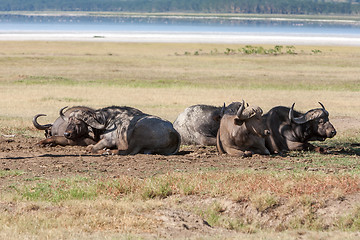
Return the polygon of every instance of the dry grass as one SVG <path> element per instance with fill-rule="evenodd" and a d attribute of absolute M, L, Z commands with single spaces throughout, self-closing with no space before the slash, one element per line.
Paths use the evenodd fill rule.
<path fill-rule="evenodd" d="M 323 102 L 333 117 L 347 117 L 358 118 L 360 106 L 359 82 L 360 68 L 359 58 L 360 52 L 358 47 L 320 47 L 296 46 L 297 55 L 270 56 L 266 55 L 227 55 L 222 53 L 226 48 L 239 49 L 243 45 L 199 44 L 114 43 L 46 42 L 2 42 L 0 48 L 0 95 L 0 123 L 2 128 L 31 129 L 31 117 L 38 113 L 48 114 L 48 118 L 42 120 L 52 122 L 58 115 L 58 109 L 64 106 L 83 105 L 102 107 L 110 105 L 127 105 L 139 108 L 146 112 L 157 115 L 173 121 L 180 112 L 187 106 L 200 103 L 218 105 L 244 99 L 250 103 L 260 105 L 265 112 L 275 105 L 290 106 L 293 102 L 297 103 L 296 108 L 304 111 L 318 106 L 317 101 Z M 320 49 L 322 53 L 313 55 L 311 49 Z M 214 49 L 218 49 L 218 54 L 210 54 Z M 192 55 L 201 49 L 199 56 Z M 187 51 L 190 55 L 183 55 Z"/>
<path fill-rule="evenodd" d="M 160 211 L 184 212 L 184 216 L 196 215 L 204 219 L 213 227 L 219 227 L 241 233 L 257 233 L 261 236 L 259 230 L 292 231 L 305 229 L 310 230 L 343 230 L 359 231 L 359 211 L 355 209 L 342 209 L 339 215 L 329 220 L 330 216 L 319 213 L 322 211 L 326 213 L 331 201 L 338 201 L 345 196 L 356 195 L 359 191 L 359 177 L 347 174 L 342 175 L 306 174 L 287 174 L 246 171 L 234 172 L 174 173 L 141 179 L 122 176 L 116 179 L 103 179 L 91 180 L 83 178 L 52 180 L 16 186 L 4 192 L 0 204 L 0 228 L 2 236 L 8 236 L 10 231 L 19 236 L 41 236 L 40 239 L 53 238 L 57 234 L 65 239 L 92 237 L 101 232 L 110 237 L 115 234 L 130 234 L 135 236 L 140 233 L 144 236 L 148 234 L 156 234 L 160 226 L 172 224 L 162 220 Z M 284 240 L 290 237 L 283 233 Z"/>
<path fill-rule="evenodd" d="M 92 201 L 67 201 L 57 205 L 40 202 L 16 202 L 5 204 L 1 204 L 1 216 L 0 221 L 1 225 L 0 238 L 13 239 L 25 238 L 30 239 L 84 239 L 88 237 L 96 238 L 98 232 L 106 233 L 110 240 L 115 236 L 124 238 L 128 235 L 134 235 L 138 233 L 153 233 L 155 228 L 162 223 L 146 216 L 152 210 L 162 205 L 157 201 L 138 202 L 122 201 L 118 202 L 98 199 L 96 202 Z M 13 227 L 16 224 L 17 228 Z"/>

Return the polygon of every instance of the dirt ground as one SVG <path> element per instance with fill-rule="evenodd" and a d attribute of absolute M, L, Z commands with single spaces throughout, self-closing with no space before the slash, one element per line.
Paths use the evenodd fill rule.
<path fill-rule="evenodd" d="M 270 157 L 257 155 L 251 158 L 244 158 L 240 160 L 238 157 L 231 157 L 224 155 L 219 155 L 215 147 L 187 146 L 182 146 L 178 155 L 169 156 L 140 154 L 133 156 L 126 156 L 99 154 L 89 154 L 84 147 L 76 146 L 69 146 L 63 147 L 59 146 L 51 147 L 49 146 L 41 147 L 36 144 L 41 138 L 26 138 L 22 136 L 0 136 L 0 170 L 19 170 L 25 173 L 15 177 L 17 181 L 24 179 L 35 177 L 52 178 L 61 178 L 75 176 L 101 176 L 116 177 L 120 175 L 136 176 L 141 178 L 174 171 L 188 172 L 202 170 L 227 170 L 239 168 L 265 169 L 270 167 L 265 163 L 277 161 L 281 162 L 282 157 Z M 4 179 L 0 182 L 11 181 L 12 179 Z"/>
<path fill-rule="evenodd" d="M 115 177 L 122 175 L 134 176 L 142 178 L 175 171 L 182 172 L 190 172 L 202 170 L 219 170 L 252 169 L 256 170 L 275 169 L 281 171 L 287 171 L 292 170 L 291 162 L 302 161 L 301 159 L 288 156 L 265 156 L 257 155 L 247 158 L 241 158 L 221 155 L 217 152 L 216 147 L 186 146 L 182 146 L 178 154 L 170 156 L 140 154 L 133 156 L 125 156 L 101 154 L 91 154 L 86 151 L 85 147 L 77 146 L 68 146 L 64 147 L 58 146 L 52 147 L 48 146 L 42 147 L 35 144 L 42 139 L 38 138 L 25 137 L 20 136 L 0 136 L 0 169 L 5 171 L 16 170 L 21 171 L 23 174 L 13 177 L 3 177 L 1 180 L 1 185 L 14 181 L 19 181 L 35 177 L 39 177 L 47 179 L 52 178 L 62 178 L 74 176 L 85 176 L 94 177 L 98 176 Z M 343 171 L 354 169 L 352 165 L 340 166 L 332 166 L 330 163 L 327 168 L 315 169 L 309 169 L 309 171 L 316 171 L 318 170 L 326 172 Z M 329 149 L 330 155 L 349 154 L 354 154 L 342 148 Z M 302 159 L 306 162 L 309 159 Z"/>

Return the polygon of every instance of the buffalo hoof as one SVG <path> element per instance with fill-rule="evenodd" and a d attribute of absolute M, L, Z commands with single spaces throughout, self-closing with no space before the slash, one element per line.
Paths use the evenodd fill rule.
<path fill-rule="evenodd" d="M 48 146 L 52 147 L 57 145 L 55 144 L 51 141 L 49 139 L 45 139 L 41 141 L 36 144 L 37 146 L 42 147 Z"/>
<path fill-rule="evenodd" d="M 92 153 L 97 153 L 97 151 L 93 149 L 94 145 L 89 145 L 86 147 L 86 151 Z"/>
<path fill-rule="evenodd" d="M 328 153 L 327 149 L 321 147 L 317 147 L 313 150 L 315 151 L 322 154 L 327 154 Z"/>
<path fill-rule="evenodd" d="M 245 151 L 243 157 L 252 157 L 253 153 L 254 152 L 249 151 Z"/>

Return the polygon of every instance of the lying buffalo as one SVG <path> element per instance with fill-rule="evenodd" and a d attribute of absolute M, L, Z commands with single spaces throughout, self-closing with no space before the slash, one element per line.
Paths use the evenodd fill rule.
<path fill-rule="evenodd" d="M 219 130 L 217 134 L 217 148 L 220 153 L 226 153 L 233 156 L 247 157 L 252 155 L 253 153 L 266 155 L 271 154 L 265 146 L 265 141 L 264 137 L 271 133 L 265 127 L 262 121 L 262 109 L 259 107 L 245 106 L 244 100 L 236 113 L 224 114 L 221 120 Z"/>
<path fill-rule="evenodd" d="M 323 141 L 327 138 L 333 138 L 336 134 L 336 130 L 329 120 L 329 113 L 319 101 L 321 108 L 313 109 L 303 114 L 294 110 L 295 102 L 291 108 L 280 106 L 274 108 L 264 115 L 264 122 L 271 133 L 266 139 L 266 146 L 271 153 L 275 153 L 293 150 L 317 150 L 320 148 L 316 148 L 308 141 Z"/>
<path fill-rule="evenodd" d="M 60 116 L 55 120 L 53 124 L 48 124 L 42 125 L 37 122 L 37 119 L 41 116 L 47 116 L 44 114 L 38 114 L 34 116 L 33 120 L 33 124 L 37 129 L 41 130 L 45 130 L 46 139 L 42 140 L 37 144 L 44 145 L 48 144 L 53 146 L 58 145 L 64 146 L 69 145 L 77 145 L 86 146 L 91 144 L 95 144 L 99 139 L 99 133 L 96 129 L 88 128 L 86 125 L 86 128 L 81 128 L 81 132 L 79 131 L 77 138 L 67 138 L 64 136 L 66 128 L 68 127 L 68 122 L 65 120 L 72 112 L 80 110 L 85 110 L 94 111 L 90 107 L 78 106 L 67 109 L 64 113 L 63 110 L 68 107 L 65 107 L 60 110 Z"/>
<path fill-rule="evenodd" d="M 174 128 L 178 131 L 181 136 L 181 143 L 187 145 L 191 145 L 216 146 L 216 137 L 220 124 L 220 119 L 224 113 L 235 113 L 241 104 L 240 102 L 232 102 L 229 106 L 225 107 L 219 107 L 207 105 L 194 105 L 187 108 L 178 116 L 174 123 Z"/>
<path fill-rule="evenodd" d="M 78 139 L 80 126 L 84 124 L 89 127 L 96 129 L 102 132 L 100 139 L 95 145 L 90 145 L 88 149 L 95 153 L 105 148 L 112 149 L 117 149 L 116 153 L 123 155 L 142 153 L 151 154 L 156 154 L 169 155 L 178 153 L 180 142 L 180 136 L 171 123 L 158 117 L 146 114 L 137 109 L 129 107 L 121 107 L 114 106 L 96 110 L 77 110 L 72 112 L 68 118 L 68 125 L 65 131 L 65 137 Z"/>

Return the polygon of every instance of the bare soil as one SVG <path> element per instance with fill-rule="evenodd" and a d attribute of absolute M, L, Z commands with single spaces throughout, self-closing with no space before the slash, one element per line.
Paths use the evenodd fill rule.
<path fill-rule="evenodd" d="M 77 146 L 68 146 L 64 147 L 58 146 L 52 147 L 48 146 L 42 147 L 35 144 L 42 139 L 18 135 L 16 136 L 0 136 L 0 170 L 15 170 L 22 171 L 21 175 L 14 177 L 3 177 L 1 181 L 1 185 L 14 181 L 20 181 L 34 177 L 51 178 L 62 178 L 75 176 L 94 177 L 98 176 L 115 177 L 122 175 L 133 176 L 141 178 L 177 171 L 178 172 L 187 172 L 215 170 L 255 169 L 256 170 L 275 169 L 279 171 L 287 171 L 292 170 L 291 162 L 303 160 L 286 155 L 265 156 L 257 155 L 246 158 L 233 157 L 219 154 L 215 147 L 189 146 L 182 146 L 178 154 L 170 156 L 140 154 L 132 156 L 124 156 L 108 154 L 91 154 L 87 152 L 85 147 Z M 349 165 L 343 166 L 332 166 L 330 163 L 327 168 L 315 169 L 311 169 L 308 171 L 321 171 L 328 172 L 352 170 L 353 166 Z M 328 150 L 330 155 L 340 155 L 357 154 L 348 151 L 343 148 L 333 148 Z M 303 162 L 307 162 L 309 160 L 304 158 Z"/>

